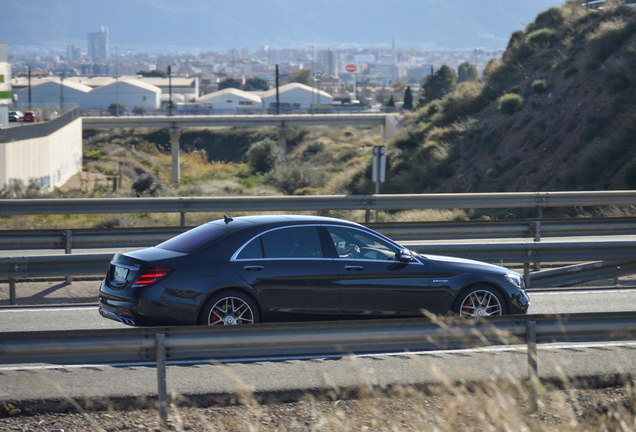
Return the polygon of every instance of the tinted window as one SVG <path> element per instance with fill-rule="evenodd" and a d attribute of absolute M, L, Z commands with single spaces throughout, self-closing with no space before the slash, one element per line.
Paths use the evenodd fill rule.
<path fill-rule="evenodd" d="M 177 252 L 188 253 L 192 252 L 224 235 L 226 231 L 212 224 L 205 224 L 188 231 L 177 236 L 158 245 L 157 247 Z"/>
<path fill-rule="evenodd" d="M 370 259 L 373 260 L 394 260 L 398 249 L 389 243 L 378 237 L 366 232 L 352 228 L 336 227 L 329 226 L 327 229 L 338 253 L 339 257 L 344 258 Z"/>
<path fill-rule="evenodd" d="M 263 258 L 263 254 L 261 244 L 260 237 L 253 240 L 245 246 L 237 257 L 237 259 L 248 259 Z"/>
<path fill-rule="evenodd" d="M 265 258 L 323 258 L 322 249 L 316 226 L 310 227 L 297 227 L 274 230 L 267 233 L 261 236 Z"/>

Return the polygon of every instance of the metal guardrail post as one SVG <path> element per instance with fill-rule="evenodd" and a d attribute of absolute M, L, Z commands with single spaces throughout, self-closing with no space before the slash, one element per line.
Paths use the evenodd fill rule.
<path fill-rule="evenodd" d="M 524 262 L 524 278 L 526 289 L 529 288 L 530 288 L 530 265 L 528 262 Z"/>
<path fill-rule="evenodd" d="M 166 375 L 166 357 L 165 334 L 156 334 L 155 338 L 156 346 L 157 375 L 158 387 L 158 395 L 157 406 L 159 413 L 159 423 L 161 430 L 167 430 L 167 398 Z"/>
<path fill-rule="evenodd" d="M 534 226 L 535 242 L 540 242 L 541 240 L 541 221 L 534 221 Z M 540 272 L 541 268 L 541 262 L 536 260 L 535 265 L 535 270 Z"/>
<path fill-rule="evenodd" d="M 16 282 L 15 278 L 9 278 L 9 304 L 11 305 L 15 305 L 16 303 Z"/>
<path fill-rule="evenodd" d="M 528 379 L 530 387 L 530 404 L 532 412 L 537 412 L 538 406 L 538 382 L 537 349 L 537 325 L 536 321 L 529 321 L 526 323 L 527 337 L 528 370 Z"/>
<path fill-rule="evenodd" d="M 186 216 L 185 212 L 180 212 L 180 225 L 181 227 L 185 227 L 186 221 Z"/>
<path fill-rule="evenodd" d="M 72 231 L 70 230 L 66 230 L 64 231 L 65 243 L 65 254 L 71 254 L 72 252 Z M 72 276 L 68 275 L 66 277 L 66 282 L 67 284 L 71 284 L 72 280 Z"/>

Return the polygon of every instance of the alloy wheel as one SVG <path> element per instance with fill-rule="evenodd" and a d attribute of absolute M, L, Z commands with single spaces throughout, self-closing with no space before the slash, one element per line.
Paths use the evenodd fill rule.
<path fill-rule="evenodd" d="M 214 304 L 210 311 L 208 318 L 208 325 L 231 325 L 254 324 L 254 312 L 248 303 L 241 299 L 236 297 L 224 297 Z"/>
<path fill-rule="evenodd" d="M 502 307 L 499 300 L 495 294 L 486 290 L 478 290 L 470 293 L 464 300 L 461 305 L 460 312 L 460 316 L 479 317 L 486 317 L 496 315 L 502 315 Z"/>

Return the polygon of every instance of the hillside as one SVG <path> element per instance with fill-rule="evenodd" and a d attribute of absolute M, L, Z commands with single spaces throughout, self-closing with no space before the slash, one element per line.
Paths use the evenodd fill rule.
<path fill-rule="evenodd" d="M 441 99 L 429 102 L 408 118 L 406 128 L 388 143 L 389 153 L 388 179 L 382 190 L 386 193 L 469 192 L 631 189 L 636 187 L 636 39 L 636 8 L 609 4 L 603 11 L 587 10 L 577 2 L 570 1 L 562 6 L 544 11 L 524 30 L 513 33 L 502 60 L 493 60 L 488 65 L 483 79 L 462 84 Z M 368 168 L 356 174 L 350 185 L 351 193 L 371 193 Z M 501 100 L 504 95 L 520 104 L 515 106 Z"/>

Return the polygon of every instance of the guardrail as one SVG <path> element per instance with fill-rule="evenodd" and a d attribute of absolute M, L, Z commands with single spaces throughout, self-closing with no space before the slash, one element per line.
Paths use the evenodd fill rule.
<path fill-rule="evenodd" d="M 435 194 L 357 195 L 270 196 L 266 197 L 221 197 L 155 198 L 49 199 L 17 199 L 0 200 L 0 215 L 53 214 L 163 213 L 213 212 L 227 213 L 236 212 L 282 211 L 373 210 L 433 209 L 464 208 L 534 208 L 540 210 L 544 208 L 581 206 L 626 206 L 636 204 L 636 191 L 589 191 L 587 192 L 537 192 L 491 193 Z M 182 216 L 182 226 L 186 222 Z"/>
<path fill-rule="evenodd" d="M 419 253 L 434 255 L 446 255 L 491 262 L 524 263 L 524 277 L 529 288 L 539 281 L 543 287 L 564 286 L 568 283 L 578 283 L 599 278 L 617 277 L 621 275 L 634 273 L 636 254 L 636 241 L 593 242 L 541 243 L 494 243 L 472 244 L 428 244 L 415 241 L 409 241 L 402 244 Z M 104 276 L 113 254 L 78 254 L 76 255 L 54 255 L 0 258 L 0 279 L 9 279 L 9 303 L 16 304 L 16 280 L 25 278 L 94 275 Z M 608 263 L 593 264 L 591 268 L 586 268 L 579 265 L 564 268 L 559 271 L 552 270 L 529 273 L 529 264 L 538 261 L 570 261 L 577 262 L 594 260 L 613 261 Z"/>
<path fill-rule="evenodd" d="M 169 116 L 217 116 L 222 115 L 227 116 L 297 114 L 359 114 L 396 113 L 401 111 L 393 107 L 380 106 L 382 107 L 334 105 L 332 106 L 308 108 L 300 108 L 280 107 L 279 111 L 275 108 L 244 108 L 226 109 L 210 108 L 203 106 L 182 108 L 178 107 L 171 110 L 166 108 L 158 109 L 141 108 L 125 109 L 118 111 L 114 109 L 106 109 L 102 110 L 81 108 L 81 115 L 84 117 L 107 117 L 116 116 L 120 117 Z"/>
<path fill-rule="evenodd" d="M 366 223 L 365 225 L 397 241 L 408 240 L 430 240 L 517 238 L 532 238 L 537 242 L 544 238 L 580 236 L 602 236 L 633 235 L 636 231 L 636 218 L 605 218 L 599 219 L 585 218 L 569 219 L 472 221 L 434 222 L 378 223 Z M 0 250 L 18 250 L 63 249 L 68 253 L 75 249 L 147 247 L 160 243 L 193 227 L 138 227 L 134 228 L 95 229 L 21 230 L 0 230 Z"/>
<path fill-rule="evenodd" d="M 295 356 L 320 357 L 367 353 L 471 348 L 478 346 L 527 343 L 528 349 L 528 371 L 532 401 L 536 408 L 538 397 L 535 385 L 538 380 L 537 343 L 636 340 L 636 313 L 611 313 L 593 314 L 503 316 L 477 320 L 445 318 L 280 324 L 267 324 L 252 326 L 139 328 L 135 329 L 27 332 L 2 333 L 0 341 L 0 364 L 33 363 L 72 364 L 147 361 L 157 362 L 159 419 L 161 424 L 166 425 L 167 411 L 166 360 L 190 359 L 239 360 Z"/>

